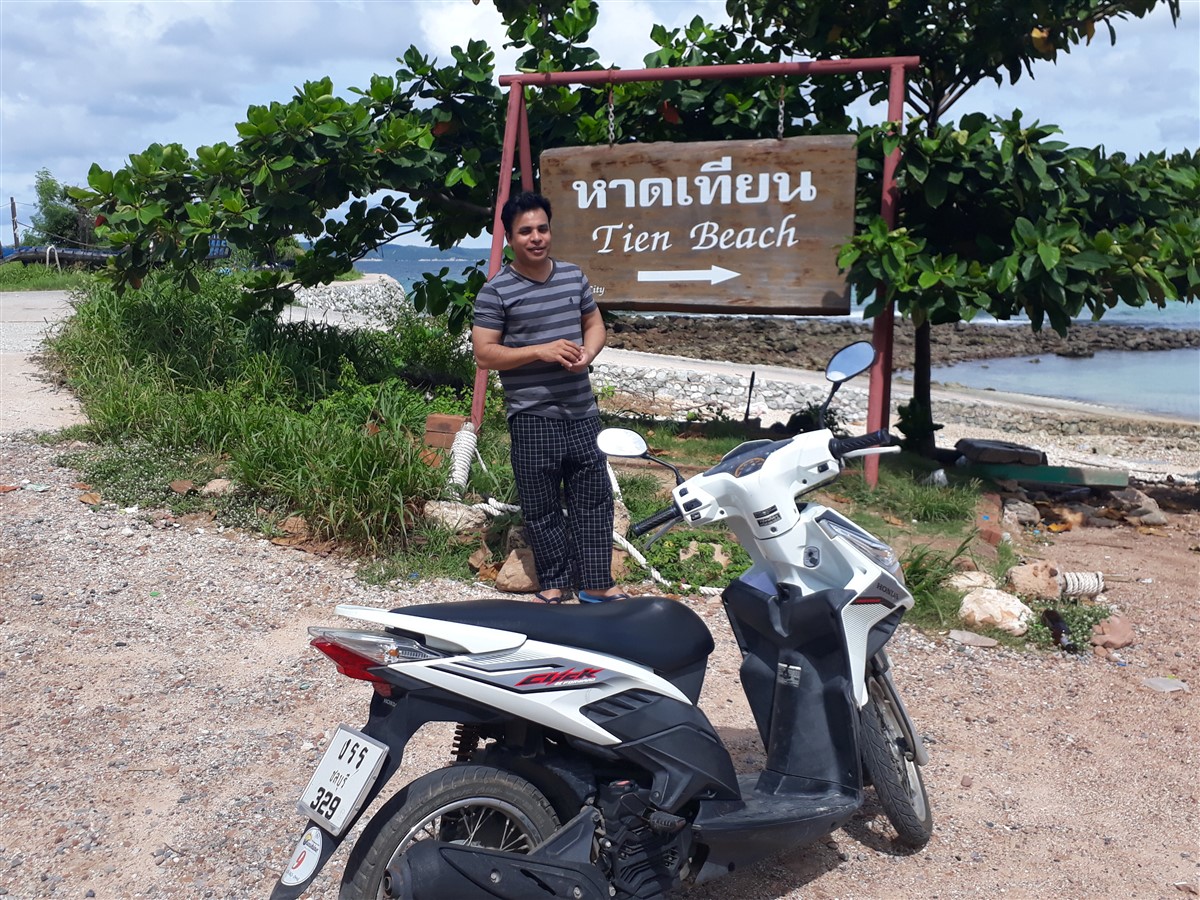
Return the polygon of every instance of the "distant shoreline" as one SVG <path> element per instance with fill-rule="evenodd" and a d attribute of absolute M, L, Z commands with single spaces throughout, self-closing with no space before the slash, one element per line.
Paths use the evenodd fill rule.
<path fill-rule="evenodd" d="M 732 317 L 692 317 L 676 315 L 636 316 L 618 312 L 610 323 L 608 345 L 616 348 L 692 358 L 729 360 L 820 371 L 835 350 L 854 340 L 872 340 L 871 322 L 821 319 L 795 319 Z M 934 326 L 930 360 L 934 367 L 969 361 L 1054 354 L 1082 359 L 1102 351 L 1140 352 L 1200 347 L 1200 329 L 1140 326 L 1132 324 L 1109 325 L 1102 322 L 1076 324 L 1064 339 L 1052 331 L 1033 332 L 1029 326 L 962 323 Z M 893 370 L 913 368 L 914 329 L 910 322 L 897 321 L 894 331 Z"/>

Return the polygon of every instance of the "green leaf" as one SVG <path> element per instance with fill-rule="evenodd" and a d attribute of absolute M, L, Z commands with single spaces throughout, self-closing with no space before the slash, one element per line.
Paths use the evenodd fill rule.
<path fill-rule="evenodd" d="M 151 203 L 138 209 L 137 214 L 137 218 L 140 224 L 145 225 L 150 225 L 163 217 L 165 209 L 161 203 Z"/>
<path fill-rule="evenodd" d="M 939 208 L 945 200 L 947 192 L 947 184 L 940 172 L 927 179 L 925 186 L 925 198 L 928 205 L 933 209 Z"/>
<path fill-rule="evenodd" d="M 112 173 L 102 168 L 94 162 L 89 169 L 88 176 L 88 183 L 91 188 L 98 193 L 105 194 L 111 192 L 113 187 L 114 177 Z"/>
<path fill-rule="evenodd" d="M 1044 242 L 1039 242 L 1037 246 L 1038 255 L 1042 262 L 1043 267 L 1049 272 L 1055 269 L 1058 264 L 1060 257 L 1060 252 L 1058 248 Z"/>

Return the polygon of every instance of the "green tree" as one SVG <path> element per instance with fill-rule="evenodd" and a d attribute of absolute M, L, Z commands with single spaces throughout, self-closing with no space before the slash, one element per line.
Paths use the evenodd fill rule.
<path fill-rule="evenodd" d="M 795 57 L 921 55 L 922 67 L 912 79 L 910 101 L 918 115 L 911 125 L 865 130 L 860 142 L 859 233 L 841 257 L 863 296 L 882 278 L 886 286 L 868 313 L 892 299 L 918 330 L 911 419 L 928 418 L 924 447 L 932 446 L 928 347 L 932 325 L 970 318 L 981 310 L 1002 318 L 1022 312 L 1061 331 L 1083 307 L 1098 317 L 1116 301 L 1143 303 L 1197 295 L 1195 157 L 1153 157 L 1132 162 L 1053 141 L 1054 126 L 1022 125 L 1020 114 L 990 122 L 972 115 L 950 128 L 941 119 L 971 86 L 986 78 L 1016 81 L 1038 61 L 1077 46 L 1124 17 L 1145 15 L 1161 2 L 1177 17 L 1180 0 L 1017 0 L 1004 4 L 983 0 L 730 0 L 731 25 L 716 28 L 697 18 L 684 29 L 653 28 L 654 49 L 644 64 L 656 67 L 774 61 Z M 494 85 L 494 55 L 486 43 L 470 40 L 444 67 L 410 47 L 393 76 L 377 75 L 350 100 L 336 97 L 329 79 L 308 82 L 289 102 L 250 107 L 236 143 L 199 148 L 193 158 L 181 145 L 153 145 L 115 173 L 93 166 L 88 189 L 72 193 L 100 214 L 103 234 L 120 250 L 109 271 L 118 289 L 137 283 L 151 266 L 170 265 L 185 277 L 207 254 L 209 236 L 219 235 L 263 258 L 278 239 L 303 235 L 316 240 L 290 276 L 302 285 L 328 281 L 378 245 L 403 233 L 419 232 L 434 246 L 446 248 L 491 227 L 496 185 L 518 174 L 500 171 L 507 95 Z M 782 125 L 786 135 L 849 130 L 846 106 L 856 98 L 886 90 L 879 76 L 826 77 L 801 86 L 774 79 L 675 82 L 526 90 L 531 149 L 629 140 L 693 141 L 763 137 Z M 593 0 L 495 0 L 524 71 L 604 69 L 586 40 L 599 15 Z M 443 273 L 417 287 L 414 302 L 462 327 L 485 272 L 471 267 L 460 281 Z M 906 155 L 900 173 L 902 227 L 890 232 L 877 217 L 882 154 L 903 143 Z M 276 310 L 291 297 L 282 272 L 257 272 L 245 312 Z"/>
<path fill-rule="evenodd" d="M 1091 42 L 1100 27 L 1116 42 L 1115 22 L 1148 14 L 1161 3 L 1178 21 L 1179 0 L 838 0 L 732 0 L 726 5 L 736 28 L 749 32 L 779 55 L 801 53 L 817 57 L 920 56 L 920 67 L 910 77 L 907 101 L 918 117 L 902 138 L 906 158 L 900 174 L 900 231 L 889 238 L 882 222 L 860 204 L 859 241 L 843 258 L 860 293 L 873 287 L 871 275 L 907 274 L 900 258 L 919 271 L 915 280 L 886 288 L 915 328 L 914 387 L 908 413 L 920 450 L 933 450 L 930 347 L 933 325 L 967 319 L 981 309 L 1001 319 L 1025 311 L 1037 330 L 1046 320 L 1061 333 L 1085 305 L 1098 317 L 1106 307 L 1094 305 L 1095 289 L 1134 304 L 1197 296 L 1196 280 L 1166 275 L 1194 259 L 1197 210 L 1184 208 L 1185 226 L 1156 203 L 1160 181 L 1185 182 L 1196 170 L 1159 159 L 1139 165 L 1046 140 L 1058 130 L 1053 126 L 1020 127 L 1020 113 L 990 126 L 1006 155 L 999 166 L 985 165 L 986 178 L 972 177 L 967 153 L 986 153 L 979 137 L 981 122 L 971 116 L 963 128 L 943 128 L 945 114 L 974 86 L 984 80 L 1015 83 L 1037 63 Z M 1089 249 L 1091 238 L 1104 243 L 1116 224 L 1144 234 L 1148 256 L 1140 262 L 1121 252 L 1103 260 L 1088 255 L 1074 265 L 1090 267 L 1087 278 L 1065 278 L 1066 261 Z M 1002 234 L 962 185 L 1006 188 L 1013 193 L 995 197 Z M 857 89 L 878 101 L 887 96 L 884 75 L 858 78 Z M 860 199 L 867 199 L 866 186 L 878 193 L 879 158 L 866 160 Z M 1056 183 L 1054 176 L 1068 169 L 1073 188 Z M 1102 191 L 1099 202 L 1087 199 L 1092 188 Z M 877 301 L 868 312 L 878 315 L 883 305 Z M 1003 257 L 1005 267 L 995 272 L 992 265 Z M 969 286 L 961 275 L 973 273 Z M 1054 205 L 1069 200 L 1069 209 Z"/>
<path fill-rule="evenodd" d="M 28 245 L 55 245 L 61 247 L 89 247 L 97 243 L 91 216 L 86 207 L 72 200 L 68 187 L 59 183 L 46 168 L 41 168 L 35 176 L 35 191 L 37 198 L 37 210 L 31 217 L 31 227 L 24 236 L 24 243 Z"/>

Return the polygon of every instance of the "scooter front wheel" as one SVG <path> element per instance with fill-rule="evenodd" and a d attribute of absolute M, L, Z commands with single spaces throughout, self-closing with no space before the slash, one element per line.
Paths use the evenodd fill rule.
<path fill-rule="evenodd" d="M 923 847 L 931 836 L 933 824 L 932 814 L 921 772 L 907 743 L 894 706 L 891 701 L 886 686 L 872 678 L 869 682 L 870 698 L 861 711 L 863 730 L 863 757 L 881 806 L 897 833 L 900 842 L 914 849 Z"/>
<path fill-rule="evenodd" d="M 342 881 L 339 900 L 357 900 L 386 898 L 384 883 L 387 868 L 416 841 L 428 839 L 526 854 L 556 830 L 559 823 L 550 803 L 535 786 L 511 773 L 488 766 L 468 765 L 443 768 L 419 777 L 387 801 L 373 817 L 351 850 Z"/>

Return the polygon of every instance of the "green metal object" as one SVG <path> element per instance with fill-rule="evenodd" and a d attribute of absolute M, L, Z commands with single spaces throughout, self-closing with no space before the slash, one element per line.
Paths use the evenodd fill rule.
<path fill-rule="evenodd" d="M 971 475 L 996 481 L 1005 480 L 1043 484 L 1057 484 L 1096 487 L 1127 487 L 1129 482 L 1128 472 L 1116 469 L 1063 466 L 1008 464 L 973 464 L 958 471 Z"/>

